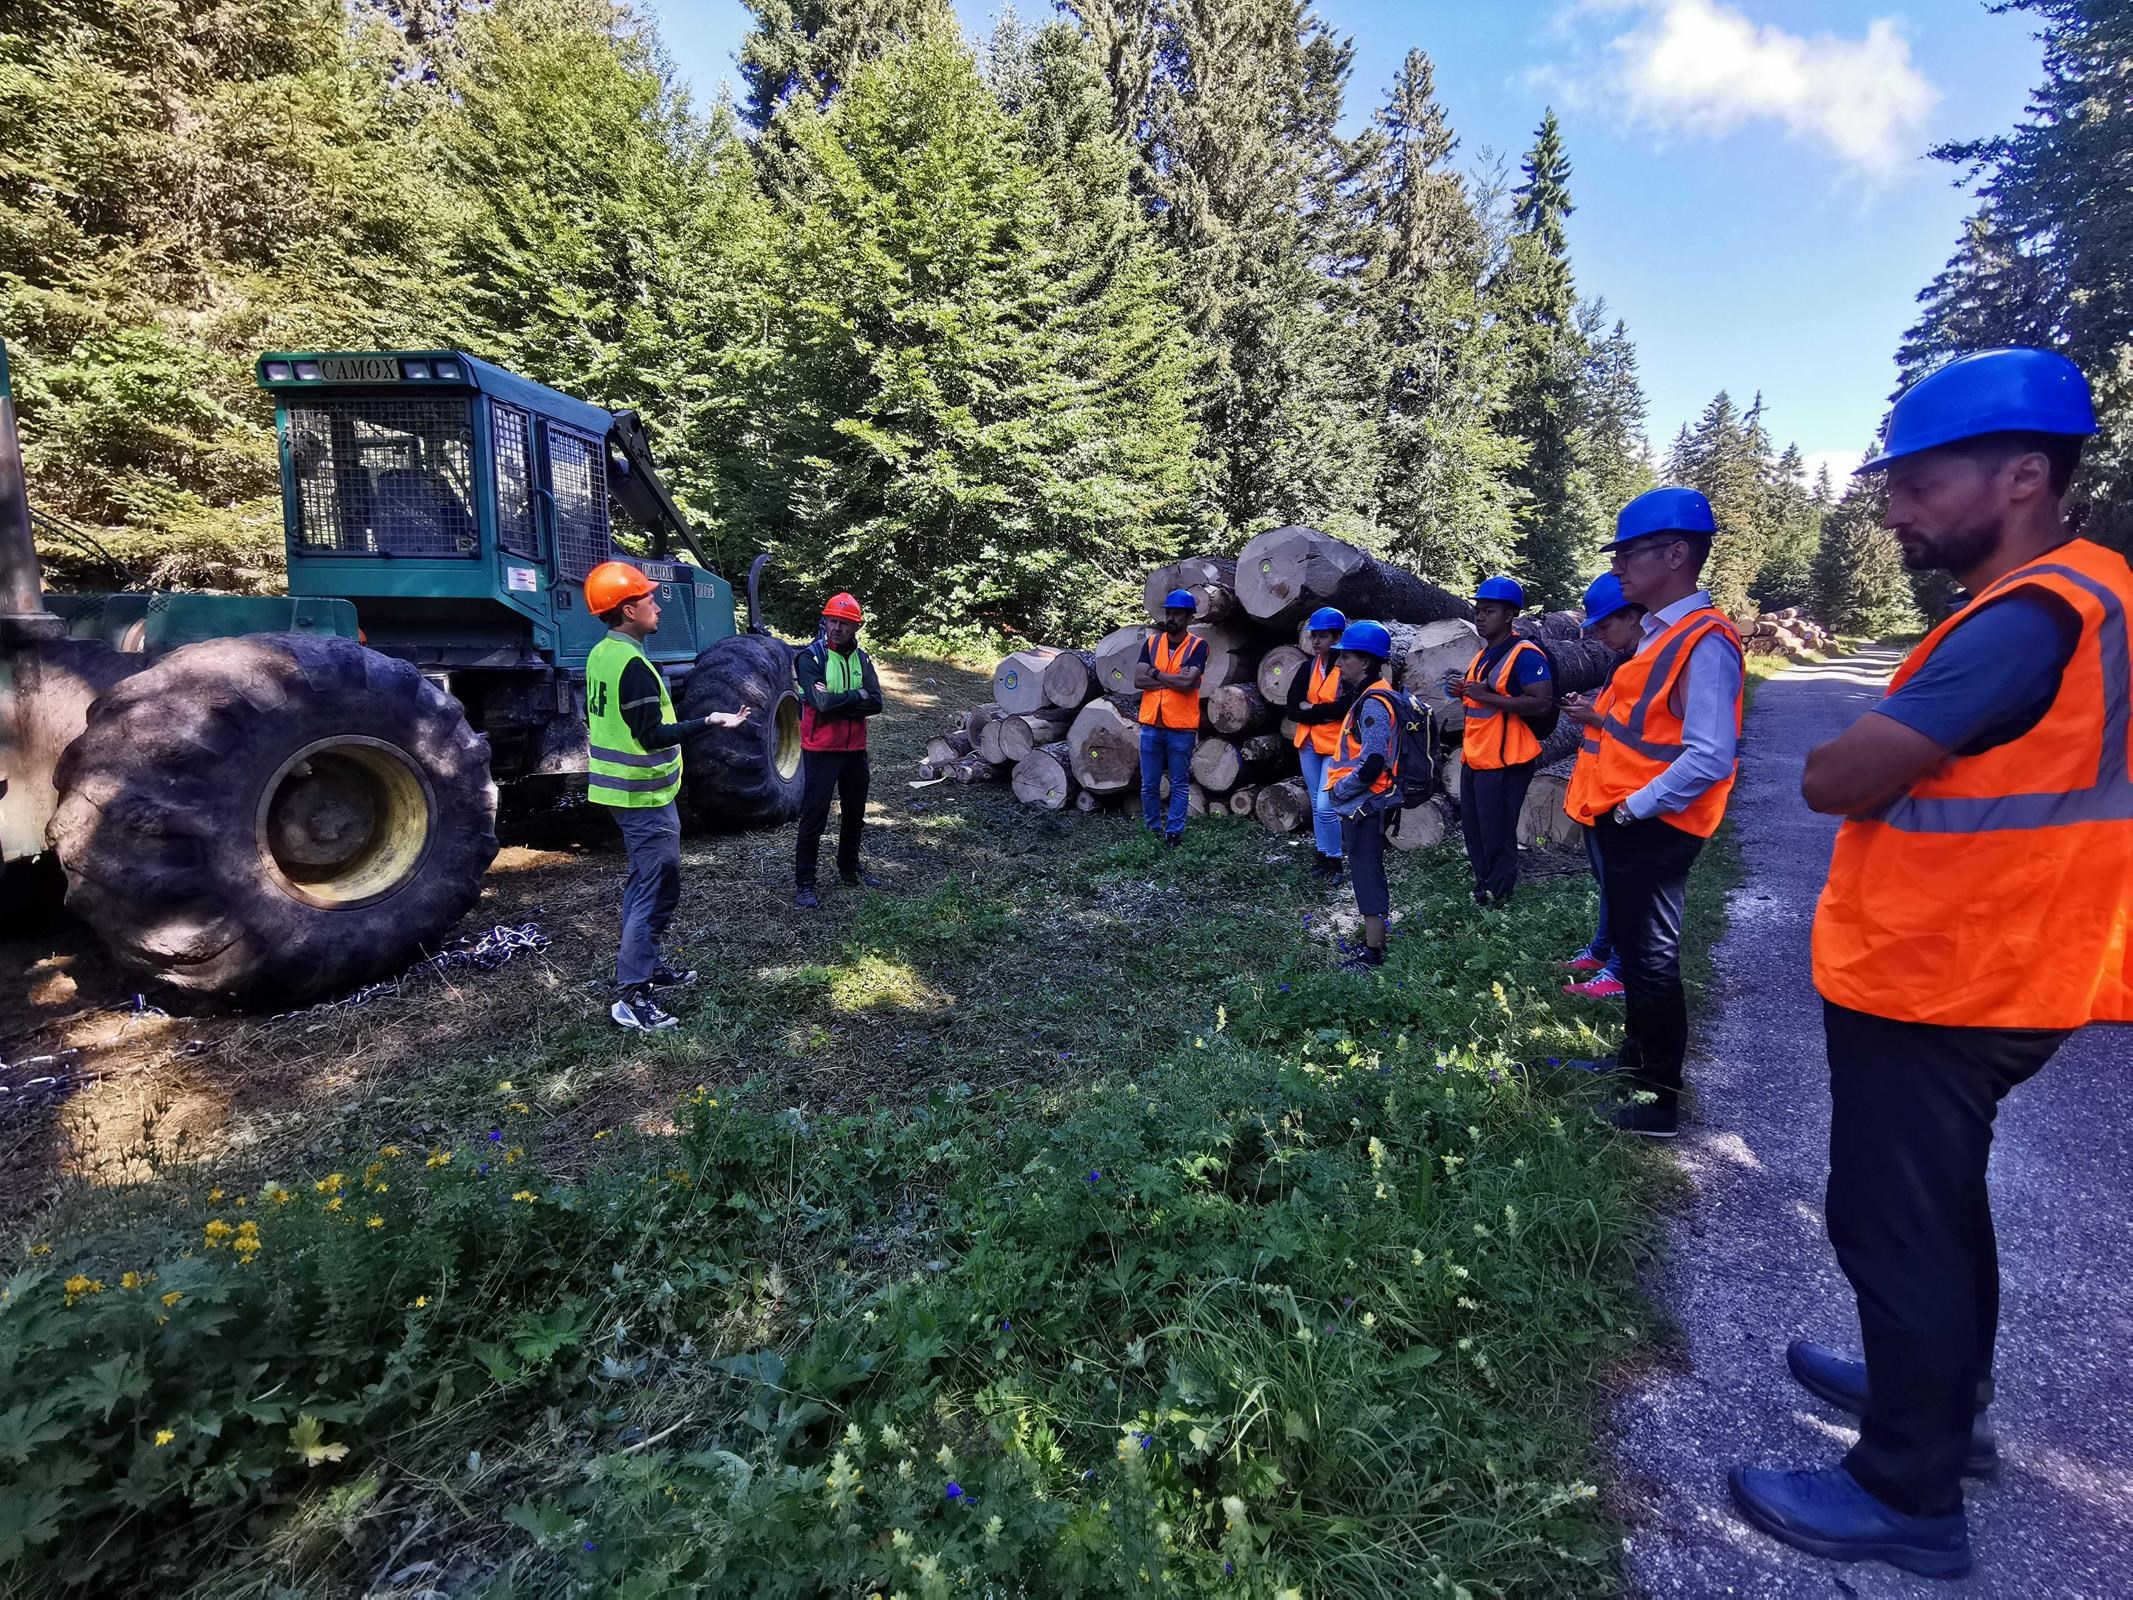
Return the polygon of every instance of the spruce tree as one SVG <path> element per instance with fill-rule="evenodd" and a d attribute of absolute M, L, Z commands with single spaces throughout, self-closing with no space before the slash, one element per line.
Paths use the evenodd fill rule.
<path fill-rule="evenodd" d="M 1566 606 L 1577 597 L 1596 548 L 1602 511 L 1585 461 L 1583 399 L 1587 350 L 1577 322 L 1574 284 L 1567 256 L 1566 220 L 1574 209 L 1568 187 L 1571 168 L 1552 109 L 1545 117 L 1521 168 L 1525 181 L 1514 191 L 1507 256 L 1491 285 L 1491 300 L 1510 340 L 1510 389 L 1505 426 L 1526 445 L 1526 458 L 1510 475 L 1522 503 L 1517 569 L 1538 602 Z"/>
<path fill-rule="evenodd" d="M 781 107 L 791 101 L 820 108 L 865 64 L 901 44 L 954 24 L 947 0 L 743 0 L 757 20 L 740 47 L 740 69 L 747 91 L 741 114 L 758 131 L 768 130 Z"/>
<path fill-rule="evenodd" d="M 1814 612 L 1825 625 L 1842 634 L 1878 639 L 1915 629 L 1920 621 L 1898 543 L 1882 525 L 1886 492 L 1879 479 L 1855 480 L 1824 520 L 1813 570 Z"/>
<path fill-rule="evenodd" d="M 1752 588 L 1759 607 L 1765 611 L 1810 606 L 1814 599 L 1813 566 L 1819 547 L 1824 506 L 1805 480 L 1805 460 L 1797 445 L 1793 443 L 1772 465 L 1765 497 L 1770 519 L 1769 538 Z M 1821 480 L 1821 493 L 1828 493 L 1826 465 Z"/>
<path fill-rule="evenodd" d="M 1618 318 L 1603 337 L 1585 336 L 1590 353 L 1585 364 L 1581 407 L 1590 475 L 1601 524 L 1606 526 L 1625 504 L 1656 484 L 1649 442 L 1645 435 L 1647 404 L 1640 377 L 1638 353 L 1624 321 Z M 1597 301 L 1581 311 L 1581 323 L 1594 332 L 1605 323 L 1605 304 Z"/>

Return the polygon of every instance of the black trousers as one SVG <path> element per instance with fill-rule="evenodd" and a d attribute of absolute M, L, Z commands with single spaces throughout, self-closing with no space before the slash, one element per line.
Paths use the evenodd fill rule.
<path fill-rule="evenodd" d="M 1662 1112 L 1677 1108 L 1689 1027 L 1680 969 L 1680 940 L 1688 875 L 1705 841 L 1656 818 L 1623 825 L 1604 817 L 1597 825 L 1603 889 L 1625 989 L 1625 1035 L 1618 1057 L 1623 1072 L 1639 1086 L 1655 1092 Z"/>
<path fill-rule="evenodd" d="M 1383 917 L 1389 913 L 1389 887 L 1384 862 L 1386 813 L 1374 810 L 1342 819 L 1343 846 L 1359 912 L 1364 915 Z"/>
<path fill-rule="evenodd" d="M 1460 813 L 1467 856 L 1475 878 L 1475 898 L 1508 899 L 1518 880 L 1517 823 L 1537 766 L 1530 762 L 1492 769 L 1463 768 L 1460 780 Z"/>
<path fill-rule="evenodd" d="M 1898 1510 L 1921 1515 L 1945 1514 L 1961 1506 L 1960 1478 L 1975 1412 L 1988 1402 L 1999 1311 L 1998 1259 L 1987 1185 L 1987 1166 L 1997 1105 L 2011 1089 L 2040 1070 L 2067 1036 L 2061 1031 L 1971 1029 L 1893 1021 L 1824 1002 L 1831 1091 L 1831 1161 L 1825 1208 L 1827 1233 L 1857 1299 L 1871 1397 L 1859 1441 L 1844 1462 L 1861 1485 Z"/>
<path fill-rule="evenodd" d="M 796 850 L 796 881 L 798 888 L 812 888 L 816 884 L 819 849 L 833 797 L 839 804 L 841 818 L 836 862 L 841 876 L 851 877 L 859 871 L 859 850 L 870 783 L 870 764 L 866 750 L 848 751 L 806 751 L 804 758 L 804 787 Z"/>

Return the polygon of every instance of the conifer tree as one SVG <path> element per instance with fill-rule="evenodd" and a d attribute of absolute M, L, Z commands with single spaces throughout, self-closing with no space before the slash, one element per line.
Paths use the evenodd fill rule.
<path fill-rule="evenodd" d="M 1882 525 L 1886 493 L 1879 480 L 1855 480 L 1824 520 L 1813 570 L 1814 609 L 1821 622 L 1839 633 L 1879 639 L 1917 627 L 1920 619 L 1897 541 Z"/>

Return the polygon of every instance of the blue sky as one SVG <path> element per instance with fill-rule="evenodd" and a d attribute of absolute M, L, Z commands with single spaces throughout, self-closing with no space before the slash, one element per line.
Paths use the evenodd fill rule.
<path fill-rule="evenodd" d="M 1653 440 L 1660 448 L 1723 387 L 1743 404 L 1760 388 L 1775 438 L 1846 469 L 1873 435 L 1893 379 L 1892 352 L 1915 313 L 1914 297 L 1946 260 L 1970 205 L 1946 166 L 1923 158 L 1935 141 L 2001 132 L 2017 119 L 2040 64 L 2025 18 L 1991 15 L 1979 0 L 1319 0 L 1319 15 L 1357 44 L 1350 115 L 1367 116 L 1410 46 L 1431 52 L 1438 88 L 1471 163 L 1485 146 L 1514 156 L 1525 149 L 1546 105 L 1558 109 L 1573 164 L 1572 252 L 1580 289 L 1626 319 L 1640 348 Z M 750 19 L 740 0 L 650 0 L 676 66 L 705 102 L 738 76 L 733 55 Z M 998 0 L 957 0 L 972 36 L 989 31 Z M 1024 0 L 1025 19 L 1049 15 L 1041 0 Z"/>

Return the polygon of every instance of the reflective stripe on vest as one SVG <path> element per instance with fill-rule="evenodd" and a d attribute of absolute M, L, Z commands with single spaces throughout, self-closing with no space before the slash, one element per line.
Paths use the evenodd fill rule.
<path fill-rule="evenodd" d="M 1714 607 L 1703 607 L 1678 619 L 1616 671 L 1598 706 L 1602 719 L 1589 780 L 1574 790 L 1578 801 L 1569 813 L 1581 822 L 1594 823 L 1661 775 L 1685 751 L 1683 718 L 1673 707 L 1673 697 L 1695 649 L 1708 635 L 1719 634 L 1738 655 L 1742 645 L 1731 623 Z M 1679 812 L 1660 814 L 1665 823 L 1705 839 L 1716 832 L 1738 773 L 1736 768 Z M 1741 692 L 1735 694 L 1734 723 L 1738 732 L 1743 704 Z"/>
<path fill-rule="evenodd" d="M 588 779 L 587 798 L 595 803 L 624 808 L 655 808 L 669 803 L 679 792 L 683 757 L 678 747 L 656 752 L 646 750 L 629 730 L 621 695 L 622 674 L 633 659 L 651 663 L 638 642 L 612 631 L 595 646 L 587 660 Z M 653 667 L 661 723 L 676 720 L 666 684 Z"/>
<path fill-rule="evenodd" d="M 1200 696 L 1197 687 L 1189 690 L 1154 689 L 1142 691 L 1138 721 L 1143 725 L 1179 730 L 1197 731 L 1200 724 Z M 1188 632 L 1173 644 L 1168 635 L 1158 632 L 1149 643 L 1152 669 L 1160 674 L 1173 674 L 1184 670 L 1187 655 L 1198 641 Z"/>
<path fill-rule="evenodd" d="M 1386 706 L 1392 726 L 1384 766 L 1371 786 L 1371 793 L 1382 795 L 1390 791 L 1396 782 L 1400 737 L 1400 710 L 1390 682 L 1380 679 L 1363 691 L 1340 724 L 1337 746 L 1325 775 L 1325 784 L 1329 787 L 1358 770 L 1365 759 L 1363 747 L 1356 731 L 1359 714 L 1364 703 L 1372 697 L 1379 698 Z"/>
<path fill-rule="evenodd" d="M 1465 720 L 1462 737 L 1462 757 L 1466 766 L 1479 770 L 1493 770 L 1538 759 L 1542 745 L 1522 716 L 1463 703 Z M 1479 651 L 1464 675 L 1468 681 L 1480 681 L 1500 695 L 1511 695 L 1512 670 L 1519 656 L 1526 650 L 1540 651 L 1532 642 L 1520 638 L 1499 661 L 1493 683 L 1475 679 L 1488 650 Z"/>
<path fill-rule="evenodd" d="M 1330 704 L 1339 696 L 1340 682 L 1337 666 L 1333 665 L 1334 653 L 1328 652 L 1314 659 L 1305 698 L 1308 705 Z M 1312 724 L 1298 724 L 1293 737 L 1294 745 L 1300 750 L 1308 743 L 1319 755 L 1330 757 L 1335 753 L 1341 731 L 1341 723 L 1328 721 Z"/>
<path fill-rule="evenodd" d="M 1813 928 L 1814 971 L 1818 992 L 1836 1004 L 1901 1021 L 1964 1027 L 2062 1029 L 2097 1021 L 2133 1021 L 2133 655 L 2128 639 L 2133 577 L 2125 558 L 2090 541 L 2076 539 L 1987 587 L 1970 606 L 1935 629 L 1908 657 L 1890 683 L 1892 695 L 1912 678 L 1949 634 L 1994 600 L 2025 589 L 2054 596 L 2078 617 L 2081 630 L 2051 705 L 2031 730 L 1980 755 L 1955 755 L 1873 816 L 1842 822 Z"/>

